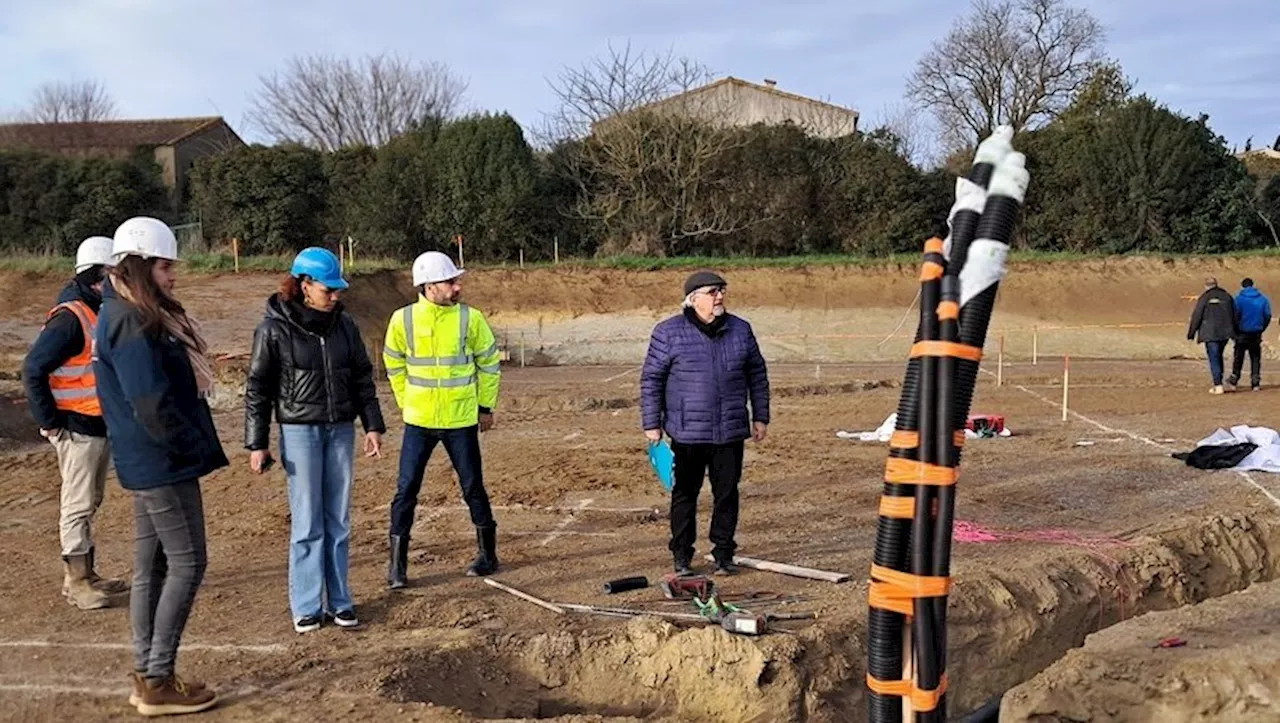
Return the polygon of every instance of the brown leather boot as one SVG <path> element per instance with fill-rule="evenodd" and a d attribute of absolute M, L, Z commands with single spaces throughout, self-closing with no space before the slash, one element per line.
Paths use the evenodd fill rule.
<path fill-rule="evenodd" d="M 130 678 L 133 687 L 129 699 L 129 705 L 137 707 L 141 701 L 146 687 L 145 677 L 143 673 L 138 671 L 130 671 Z"/>
<path fill-rule="evenodd" d="M 189 685 L 175 675 L 164 679 L 146 679 L 137 707 L 138 712 L 146 716 L 174 715 L 201 712 L 213 707 L 218 701 L 216 693 L 212 690 L 201 686 Z"/>
<path fill-rule="evenodd" d="M 70 604 L 82 610 L 89 610 L 105 608 L 110 604 L 108 594 L 91 586 L 88 577 L 89 564 L 88 555 L 64 556 L 64 580 L 63 591 Z"/>
<path fill-rule="evenodd" d="M 130 671 L 130 680 L 133 688 L 129 698 L 129 704 L 135 707 L 139 704 L 146 689 L 146 682 L 145 671 Z M 207 686 L 203 683 L 195 681 L 183 681 L 192 691 L 203 691 Z"/>
<path fill-rule="evenodd" d="M 109 595 L 115 595 L 130 591 L 130 584 L 123 580 L 111 578 L 102 578 L 96 573 L 94 548 L 90 547 L 88 554 L 88 574 L 87 578 L 91 586 Z"/>

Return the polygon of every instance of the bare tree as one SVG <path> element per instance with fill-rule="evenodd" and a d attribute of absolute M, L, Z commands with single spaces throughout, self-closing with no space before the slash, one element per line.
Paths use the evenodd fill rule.
<path fill-rule="evenodd" d="M 922 166 L 931 160 L 935 149 L 931 147 L 928 135 L 928 119 L 924 118 L 920 109 L 916 108 L 905 102 L 897 102 L 883 107 L 873 129 L 881 129 L 889 134 L 894 142 L 896 151 L 915 165 Z"/>
<path fill-rule="evenodd" d="M 1008 124 L 1017 131 L 1033 128 L 1050 120 L 1063 110 L 1103 61 L 1104 28 L 1088 11 L 1068 6 L 1064 0 L 975 0 L 971 14 L 958 20 L 946 38 L 938 43 L 919 62 L 907 85 L 908 96 L 920 106 L 933 111 L 950 145 L 965 145 L 987 136 L 999 125 Z"/>
<path fill-rule="evenodd" d="M 719 191 L 717 162 L 730 150 L 745 144 L 745 135 L 723 127 L 718 122 L 726 111 L 724 96 L 701 89 L 712 77 L 707 68 L 696 61 L 666 53 L 633 52 L 629 44 L 575 68 L 567 68 L 549 85 L 560 103 L 545 119 L 542 138 L 548 144 L 564 144 L 563 169 L 579 189 L 576 204 L 565 213 L 600 224 L 608 239 L 600 246 L 603 253 L 622 252 L 656 255 L 675 253 L 705 237 L 732 233 L 760 221 Z"/>
<path fill-rule="evenodd" d="M 247 116 L 250 123 L 278 142 L 296 142 L 328 151 L 354 145 L 378 146 L 418 124 L 452 117 L 459 109 L 468 84 L 441 62 L 415 63 L 395 55 L 382 54 L 366 56 L 358 60 L 321 54 L 292 58 L 284 70 L 260 78 L 261 86 L 251 100 Z"/>
<path fill-rule="evenodd" d="M 64 123 L 102 121 L 114 118 L 116 114 L 116 105 L 100 82 L 88 80 L 46 82 L 38 87 L 33 94 L 29 106 L 17 116 L 23 121 L 35 123 Z"/>
<path fill-rule="evenodd" d="M 634 51 L 629 43 L 619 50 L 610 44 L 606 55 L 591 59 L 579 67 L 565 67 L 549 85 L 558 102 L 556 109 L 545 116 L 541 134 L 546 141 L 557 142 L 572 138 L 583 138 L 591 133 L 595 125 L 608 119 L 619 117 L 706 84 L 713 78 L 710 70 L 700 63 L 686 57 L 676 57 L 670 50 L 664 54 Z"/>

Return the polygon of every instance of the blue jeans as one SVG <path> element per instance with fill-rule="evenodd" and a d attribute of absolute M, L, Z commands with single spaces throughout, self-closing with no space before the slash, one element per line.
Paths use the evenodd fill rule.
<path fill-rule="evenodd" d="M 1226 345 L 1226 341 L 1207 341 L 1205 344 L 1206 353 L 1208 357 L 1212 381 L 1215 386 L 1222 385 L 1224 373 L 1224 353 Z"/>
<path fill-rule="evenodd" d="M 354 473 L 355 426 L 351 422 L 335 424 L 280 424 L 281 455 L 288 482 L 291 522 L 289 565 L 289 591 L 291 611 L 295 619 L 354 609 L 348 580 L 351 496 Z"/>
<path fill-rule="evenodd" d="M 455 429 L 429 429 L 406 424 L 401 448 L 397 490 L 391 506 L 391 521 L 390 534 L 402 537 L 410 537 L 418 497 L 429 458 L 437 443 L 442 443 L 458 476 L 463 498 L 469 509 L 473 525 L 478 528 L 495 527 L 490 501 L 484 488 L 478 426 Z"/>

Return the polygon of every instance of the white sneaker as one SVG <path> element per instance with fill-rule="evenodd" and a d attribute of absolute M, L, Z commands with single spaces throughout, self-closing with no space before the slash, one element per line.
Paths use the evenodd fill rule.
<path fill-rule="evenodd" d="M 1224 389 L 1222 385 L 1217 385 L 1212 387 L 1210 391 L 1211 394 L 1218 395 L 1224 394 Z"/>
<path fill-rule="evenodd" d="M 358 620 L 353 610 L 342 610 L 331 616 L 335 624 L 341 627 L 355 627 L 359 625 Z"/>
<path fill-rule="evenodd" d="M 321 626 L 321 619 L 317 616 L 306 616 L 295 620 L 294 625 L 295 631 L 300 634 L 319 630 Z"/>

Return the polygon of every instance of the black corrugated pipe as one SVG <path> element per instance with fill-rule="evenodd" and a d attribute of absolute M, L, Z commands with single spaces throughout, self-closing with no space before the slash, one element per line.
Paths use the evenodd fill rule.
<path fill-rule="evenodd" d="M 964 428 L 977 371 L 976 353 L 973 361 L 954 357 L 977 333 L 979 351 L 989 323 L 995 285 L 1004 271 L 1004 253 L 1019 208 L 985 202 L 987 181 L 997 185 L 1001 195 L 1020 200 L 1027 184 L 1021 156 L 1001 178 L 1000 163 L 1011 151 L 1011 133 L 1003 128 L 980 145 L 969 178 L 957 182 L 956 201 L 949 219 L 951 234 L 945 243 L 932 238 L 927 244 L 921 276 L 921 319 L 915 338 L 917 343 L 908 362 L 886 472 L 874 558 L 868 624 L 869 719 L 874 723 L 899 723 L 903 718 L 903 696 L 912 697 L 912 691 L 937 691 L 945 682 L 945 597 L 939 596 L 948 580 L 954 497 L 954 486 L 922 475 L 949 477 L 960 458 L 955 432 Z M 911 718 L 922 722 L 945 720 L 945 698 L 932 705 L 927 693 L 922 696 L 933 710 L 922 709 Z M 903 650 L 906 616 L 913 618 L 911 650 Z M 910 656 L 913 681 L 902 681 L 905 657 Z M 993 223 L 984 223 L 984 206 L 993 210 Z M 935 591 L 921 594 L 921 583 Z"/>
<path fill-rule="evenodd" d="M 921 355 L 919 390 L 919 457 L 926 464 L 936 464 L 941 452 L 936 445 L 936 434 L 941 422 L 937 415 L 937 401 L 939 392 L 938 357 L 932 354 Z M 913 601 L 912 658 L 915 662 L 916 679 L 921 688 L 933 690 L 938 686 L 941 671 L 934 647 L 935 633 L 934 627 L 935 619 L 928 599 L 918 598 Z M 933 516 L 936 487 L 926 484 L 915 485 L 915 508 L 911 529 L 910 572 L 917 576 L 929 576 L 932 565 L 930 536 L 934 533 Z M 921 309 L 921 338 L 924 343 L 940 341 L 938 306 L 941 296 L 941 279 L 947 270 L 942 252 L 943 245 L 939 242 L 936 254 L 926 253 L 926 260 L 922 270 Z"/>
<path fill-rule="evenodd" d="M 868 615 L 868 674 L 876 679 L 890 681 L 900 679 L 903 668 L 903 632 L 905 617 L 899 613 L 872 607 Z M 918 444 L 901 441 L 904 436 L 908 438 L 919 433 L 919 403 L 920 359 L 911 357 L 907 363 L 895 426 L 895 435 L 890 445 L 889 458 L 913 461 L 919 461 Z M 873 560 L 875 565 L 894 570 L 906 570 L 911 523 L 909 519 L 898 517 L 886 517 L 882 515 L 879 520 Z M 868 696 L 869 720 L 878 723 L 901 723 L 902 703 L 900 698 L 871 691 Z M 885 498 L 906 500 L 915 496 L 913 487 L 886 482 L 882 493 Z M 921 328 L 918 324 L 915 336 L 915 342 L 921 341 Z"/>
<path fill-rule="evenodd" d="M 980 225 L 981 211 L 996 164 L 1011 150 L 1002 136 L 993 136 L 980 146 L 966 183 L 958 182 L 956 202 L 951 215 L 952 232 L 948 240 L 949 260 L 941 285 L 941 296 L 938 313 L 940 338 L 946 344 L 960 343 L 960 272 L 967 260 L 969 248 Z M 925 461 L 936 466 L 955 469 L 959 463 L 957 432 L 963 435 L 966 415 L 957 420 L 955 411 L 958 406 L 956 385 L 957 357 L 948 353 L 937 358 L 938 392 L 935 404 L 937 422 L 931 435 L 932 443 L 924 456 Z M 929 540 L 916 543 L 929 545 L 929 567 L 918 574 L 939 577 L 949 576 L 949 555 L 954 513 L 955 485 L 943 485 L 935 488 L 936 506 L 929 524 L 933 529 Z M 946 617 L 947 595 L 918 601 L 919 612 L 932 623 L 926 627 L 917 626 L 918 634 L 932 633 L 927 639 L 932 647 L 930 651 L 940 675 L 947 670 L 947 634 Z M 918 714 L 919 723 L 941 723 L 945 720 L 946 694 L 940 697 L 936 710 Z M 921 675 L 918 680 L 920 688 L 935 690 L 941 680 Z M 939 565 L 938 550 L 945 547 L 947 560 Z"/>

